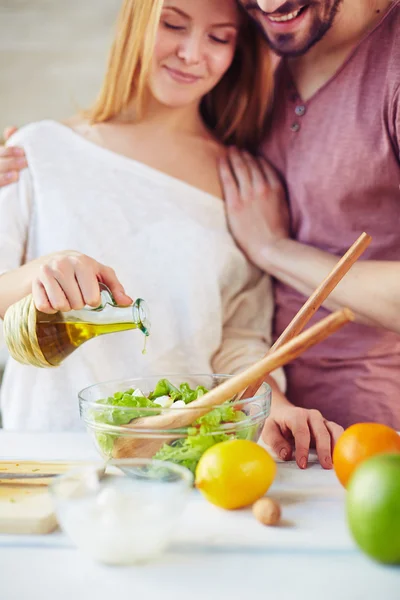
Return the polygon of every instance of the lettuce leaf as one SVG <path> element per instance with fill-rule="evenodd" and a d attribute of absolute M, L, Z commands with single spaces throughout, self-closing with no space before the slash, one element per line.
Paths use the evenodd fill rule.
<path fill-rule="evenodd" d="M 149 394 L 149 399 L 153 400 L 159 397 L 166 395 L 170 396 L 174 401 L 181 400 L 188 404 L 205 394 L 208 390 L 203 386 L 198 386 L 194 389 L 191 389 L 188 383 L 182 383 L 179 387 L 179 389 L 166 379 L 162 379 L 158 381 L 153 392 Z"/>

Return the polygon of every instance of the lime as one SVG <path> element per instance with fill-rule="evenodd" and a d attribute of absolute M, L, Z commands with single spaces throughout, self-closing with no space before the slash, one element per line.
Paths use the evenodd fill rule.
<path fill-rule="evenodd" d="M 356 470 L 351 478 L 347 489 L 346 506 L 347 519 L 351 532 L 359 548 L 372 558 L 380 562 L 391 564 L 400 564 L 400 454 L 383 454 L 368 459 Z"/>
<path fill-rule="evenodd" d="M 236 509 L 250 505 L 264 495 L 274 480 L 276 473 L 276 464 L 267 451 L 254 442 L 246 440 L 232 440 L 216 444 L 207 450 L 201 457 L 196 469 L 195 480 L 196 486 L 208 501 L 222 508 L 229 509 Z"/>

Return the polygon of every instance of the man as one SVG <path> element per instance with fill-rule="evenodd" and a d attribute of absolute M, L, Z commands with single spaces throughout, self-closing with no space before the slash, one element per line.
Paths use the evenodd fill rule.
<path fill-rule="evenodd" d="M 291 219 L 291 240 L 289 236 L 286 200 L 274 170 L 262 159 L 258 164 L 248 156 L 232 151 L 229 164 L 221 165 L 221 176 L 224 184 L 230 225 L 239 243 L 253 261 L 276 278 L 276 315 L 275 332 L 278 336 L 304 302 L 331 269 L 336 261 L 364 230 L 374 236 L 366 261 L 358 263 L 333 293 L 326 305 L 329 309 L 347 305 L 358 314 L 358 324 L 349 325 L 287 368 L 289 402 L 279 391 L 275 393 L 272 412 L 264 432 L 264 439 L 284 460 L 292 457 L 291 442 L 295 441 L 297 462 L 303 469 L 307 464 L 310 440 L 314 438 L 322 467 L 331 468 L 331 438 L 335 440 L 344 427 L 355 421 L 376 420 L 400 428 L 400 402 L 397 398 L 400 381 L 400 182 L 399 151 L 400 127 L 400 9 L 398 0 L 292 0 L 239 0 L 263 29 L 273 51 L 283 58 L 277 70 L 275 104 L 263 152 L 286 183 Z M 11 174 L 1 185 L 16 179 L 18 167 L 10 149 L 2 151 Z M 325 315 L 322 309 L 315 320 Z"/>
<path fill-rule="evenodd" d="M 310 434 L 321 440 L 326 434 L 326 418 L 345 427 L 357 421 L 378 421 L 400 429 L 400 38 L 400 4 L 398 0 L 239 0 L 263 29 L 271 49 L 282 58 L 277 70 L 275 99 L 270 128 L 262 151 L 269 164 L 232 151 L 228 162 L 221 165 L 221 177 L 224 185 L 230 226 L 238 242 L 256 264 L 276 278 L 276 302 L 275 335 L 279 335 L 311 293 L 363 230 L 372 235 L 373 241 L 368 251 L 331 295 L 326 307 L 331 310 L 348 305 L 357 315 L 357 323 L 349 325 L 287 367 L 288 386 L 287 395 L 297 410 L 278 394 L 264 433 L 266 441 L 283 457 L 291 452 L 287 439 L 295 435 L 298 462 L 303 466 Z M 270 165 L 274 167 L 286 185 L 290 216 L 290 238 L 286 202 L 279 179 Z M 321 309 L 315 320 L 327 314 Z"/>

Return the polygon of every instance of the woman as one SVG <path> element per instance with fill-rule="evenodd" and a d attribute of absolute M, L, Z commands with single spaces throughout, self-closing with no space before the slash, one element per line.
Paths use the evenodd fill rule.
<path fill-rule="evenodd" d="M 65 311 L 99 303 L 98 279 L 108 284 L 119 304 L 131 302 L 120 282 L 132 293 L 146 298 L 152 310 L 153 331 L 147 356 L 141 357 L 141 340 L 131 332 L 93 340 L 56 370 L 40 371 L 9 362 L 5 374 L 2 405 L 4 426 L 31 429 L 76 428 L 76 391 L 96 381 L 142 374 L 177 372 L 235 372 L 263 355 L 268 347 L 272 305 L 269 281 L 249 264 L 234 243 L 227 230 L 217 164 L 224 156 L 226 143 L 254 152 L 262 135 L 272 89 L 269 57 L 258 31 L 232 0 L 149 0 L 145 2 L 124 1 L 106 78 L 97 102 L 84 118 L 76 117 L 63 126 L 50 120 L 28 126 L 11 139 L 10 144 L 24 146 L 30 169 L 22 172 L 19 181 L 0 194 L 0 317 L 9 305 L 32 291 L 37 308 L 46 312 Z M 341 429 L 327 423 L 324 440 L 318 448 L 322 465 L 330 467 L 330 434 L 335 438 Z M 272 378 L 277 398 L 284 400 Z"/>

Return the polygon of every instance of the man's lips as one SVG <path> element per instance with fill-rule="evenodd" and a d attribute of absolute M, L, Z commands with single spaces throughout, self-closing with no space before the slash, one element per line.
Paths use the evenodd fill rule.
<path fill-rule="evenodd" d="M 276 31 L 281 33 L 290 32 L 295 30 L 308 13 L 308 6 L 303 6 L 296 10 L 286 14 L 278 13 L 268 15 L 264 14 L 262 16 L 263 21 L 267 23 L 272 28 Z"/>
<path fill-rule="evenodd" d="M 186 73 L 182 72 L 182 71 L 165 66 L 164 65 L 164 69 L 167 71 L 171 78 L 180 83 L 192 84 L 195 83 L 201 79 L 201 77 Z"/>

